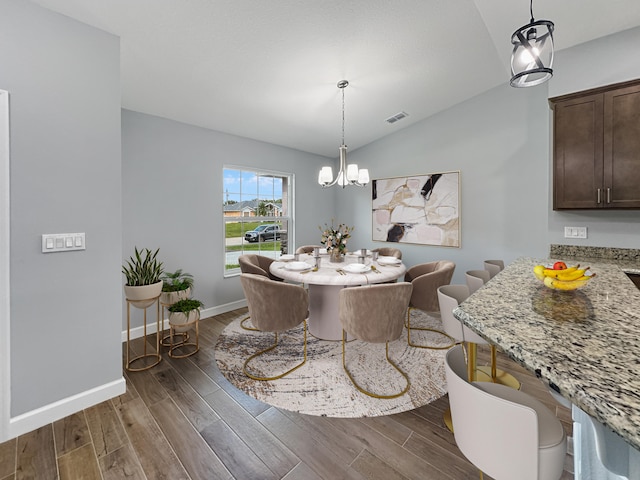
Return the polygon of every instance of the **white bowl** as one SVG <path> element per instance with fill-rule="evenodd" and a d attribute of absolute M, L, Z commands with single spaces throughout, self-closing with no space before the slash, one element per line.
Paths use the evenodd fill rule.
<path fill-rule="evenodd" d="M 365 273 L 371 270 L 371 267 L 368 265 L 357 263 L 350 263 L 352 264 L 348 264 L 342 269 L 345 271 L 351 273 Z"/>
<path fill-rule="evenodd" d="M 291 254 L 284 254 L 286 255 L 281 255 L 279 259 L 280 261 L 287 262 L 295 259 L 295 256 Z"/>
<path fill-rule="evenodd" d="M 312 266 L 306 262 L 294 261 L 286 264 L 285 268 L 289 270 L 296 271 L 301 271 L 306 270 L 312 268 Z"/>
<path fill-rule="evenodd" d="M 400 264 L 401 260 L 395 257 L 391 256 L 379 256 L 377 262 L 381 265 L 393 265 Z"/>

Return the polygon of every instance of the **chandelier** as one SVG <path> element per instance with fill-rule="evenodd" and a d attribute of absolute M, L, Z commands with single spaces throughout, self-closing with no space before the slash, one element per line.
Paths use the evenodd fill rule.
<path fill-rule="evenodd" d="M 342 143 L 339 148 L 339 159 L 340 163 L 339 172 L 334 180 L 331 166 L 325 166 L 319 171 L 318 182 L 323 188 L 332 186 L 338 184 L 344 188 L 347 185 L 353 185 L 362 187 L 368 184 L 369 180 L 369 174 L 367 169 L 358 169 L 357 164 L 350 164 L 347 166 L 346 161 L 347 147 L 345 144 L 345 138 L 344 134 L 345 128 L 345 113 L 344 90 L 350 83 L 346 80 L 340 80 L 337 85 L 342 91 Z"/>
<path fill-rule="evenodd" d="M 526 87 L 538 85 L 550 79 L 553 74 L 552 66 L 554 53 L 553 38 L 554 23 L 547 20 L 534 20 L 532 6 L 532 0 L 530 0 L 530 23 L 521 27 L 512 34 L 511 41 L 513 45 L 511 60 L 511 69 L 512 77 L 509 84 L 514 87 Z"/>

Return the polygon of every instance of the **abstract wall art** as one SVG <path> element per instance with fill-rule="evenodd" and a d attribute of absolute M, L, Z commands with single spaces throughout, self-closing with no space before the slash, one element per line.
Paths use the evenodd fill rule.
<path fill-rule="evenodd" d="M 460 247 L 460 171 L 377 179 L 372 180 L 372 236 L 374 241 L 379 241 L 455 247 Z"/>

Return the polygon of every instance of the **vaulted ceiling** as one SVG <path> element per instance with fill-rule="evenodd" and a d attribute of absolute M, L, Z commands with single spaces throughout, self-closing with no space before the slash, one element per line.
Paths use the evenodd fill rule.
<path fill-rule="evenodd" d="M 124 108 L 335 158 L 341 138 L 341 93 L 335 84 L 345 78 L 351 83 L 345 90 L 345 138 L 351 151 L 496 86 L 509 82 L 510 34 L 530 20 L 528 0 L 30 0 L 42 6 L 119 36 L 121 48 L 122 104 Z M 533 4 L 534 17 L 555 22 L 555 51 L 640 25 L 640 0 L 536 0 Z M 409 117 L 390 125 L 384 120 L 402 111 Z"/>

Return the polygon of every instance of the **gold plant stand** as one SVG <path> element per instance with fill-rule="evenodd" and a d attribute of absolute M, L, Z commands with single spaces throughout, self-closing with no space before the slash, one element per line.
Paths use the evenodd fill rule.
<path fill-rule="evenodd" d="M 160 352 L 160 340 L 162 333 L 160 321 L 160 302 L 158 297 L 146 299 L 154 302 L 143 308 L 144 312 L 143 337 L 143 353 L 133 358 L 130 355 L 130 310 L 132 301 L 126 298 L 127 304 L 127 334 L 126 357 L 126 370 L 134 372 L 147 370 L 158 364 L 162 360 Z M 147 340 L 147 309 L 155 304 L 156 308 L 156 345 L 155 352 L 148 352 L 149 346 Z M 134 363 L 145 363 L 145 365 L 138 367 L 133 366 Z M 153 360 L 148 364 L 143 360 L 148 358 Z"/>

